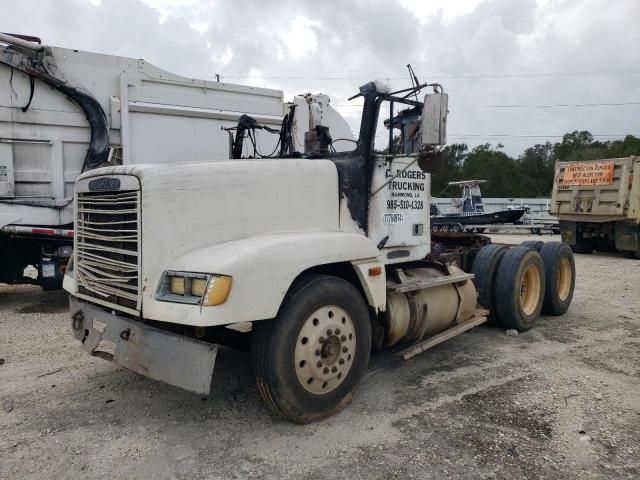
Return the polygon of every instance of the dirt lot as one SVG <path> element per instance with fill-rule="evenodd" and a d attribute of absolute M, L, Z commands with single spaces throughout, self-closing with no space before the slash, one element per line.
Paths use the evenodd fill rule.
<path fill-rule="evenodd" d="M 307 426 L 293 425 L 273 417 L 262 405 L 254 385 L 248 355 L 225 349 L 218 357 L 212 396 L 205 398 L 151 381 L 87 355 L 71 336 L 64 293 L 42 293 L 39 288 L 0 286 L 0 471 L 0 478 L 190 478 L 471 478 L 636 478 L 640 476 L 640 262 L 607 253 L 577 257 L 578 281 L 572 309 L 562 318 L 543 318 L 535 330 L 513 337 L 498 329 L 479 327 L 402 364 L 390 354 L 374 356 L 370 370 L 350 407 L 338 416 Z M 496 237 L 504 241 L 519 242 L 522 236 Z"/>

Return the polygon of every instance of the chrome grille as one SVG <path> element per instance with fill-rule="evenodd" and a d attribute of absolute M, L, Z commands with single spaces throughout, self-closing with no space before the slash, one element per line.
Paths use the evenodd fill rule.
<path fill-rule="evenodd" d="M 139 310 L 139 213 L 140 191 L 120 191 L 112 192 L 78 193 L 77 203 L 76 242 L 76 270 L 79 292 L 117 307 Z"/>

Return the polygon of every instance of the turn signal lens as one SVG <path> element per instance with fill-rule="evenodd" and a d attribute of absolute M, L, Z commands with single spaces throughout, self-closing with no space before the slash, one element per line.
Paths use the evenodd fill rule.
<path fill-rule="evenodd" d="M 219 305 L 225 302 L 229 294 L 232 283 L 232 278 L 227 276 L 212 276 L 202 303 L 203 306 L 214 306 Z"/>
<path fill-rule="evenodd" d="M 185 278 L 178 276 L 170 276 L 170 293 L 180 295 L 185 295 Z"/>
<path fill-rule="evenodd" d="M 377 276 L 381 275 L 383 271 L 382 269 L 383 268 L 379 266 L 377 267 L 373 267 L 369 268 L 368 272 L 369 276 Z"/>
<path fill-rule="evenodd" d="M 207 285 L 207 279 L 203 278 L 192 278 L 191 281 L 191 295 L 199 297 L 202 297 L 205 293 Z"/>

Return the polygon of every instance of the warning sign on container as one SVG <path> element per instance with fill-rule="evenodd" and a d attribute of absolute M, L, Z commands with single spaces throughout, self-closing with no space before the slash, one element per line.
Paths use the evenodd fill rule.
<path fill-rule="evenodd" d="M 594 185 L 592 186 L 603 185 L 609 185 L 613 183 L 614 177 L 614 161 L 606 162 L 573 163 L 565 166 L 563 181 L 563 185 L 567 186 Z"/>

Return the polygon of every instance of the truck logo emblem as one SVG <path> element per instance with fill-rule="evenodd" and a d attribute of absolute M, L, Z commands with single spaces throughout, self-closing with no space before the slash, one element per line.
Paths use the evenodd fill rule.
<path fill-rule="evenodd" d="M 100 177 L 100 178 L 93 180 L 89 182 L 89 191 L 102 191 L 119 190 L 121 182 L 118 178 L 106 177 Z"/>

